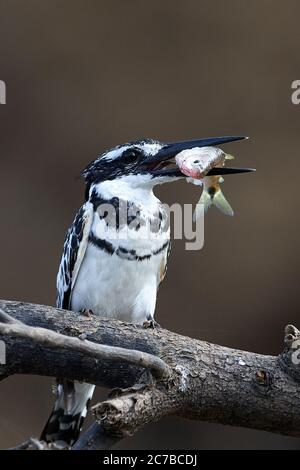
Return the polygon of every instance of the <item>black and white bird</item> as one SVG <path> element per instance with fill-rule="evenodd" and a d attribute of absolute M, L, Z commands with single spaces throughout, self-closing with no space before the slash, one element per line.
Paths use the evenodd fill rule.
<path fill-rule="evenodd" d="M 166 210 L 160 201 L 152 192 L 155 185 L 174 181 L 184 176 L 177 167 L 171 165 L 176 154 L 185 149 L 225 143 L 245 138 L 238 136 L 229 136 L 164 144 L 150 139 L 137 141 L 118 146 L 106 152 L 88 165 L 82 173 L 86 183 L 86 201 L 79 210 L 67 233 L 60 266 L 57 277 L 57 307 L 75 311 L 90 310 L 95 314 L 138 324 L 146 322 L 153 323 L 158 288 L 165 275 L 168 256 L 170 249 L 170 232 Z M 58 380 L 55 406 L 42 434 L 42 439 L 48 442 L 55 442 L 70 446 L 76 441 L 94 391 L 94 385 L 66 380 Z M 234 168 L 218 168 L 217 173 L 238 173 L 247 170 Z M 214 174 L 215 168 L 209 173 Z"/>

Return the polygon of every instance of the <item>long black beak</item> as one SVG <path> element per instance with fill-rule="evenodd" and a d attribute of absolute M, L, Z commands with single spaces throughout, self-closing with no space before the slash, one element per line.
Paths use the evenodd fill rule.
<path fill-rule="evenodd" d="M 197 147 L 214 146 L 218 146 L 225 143 L 247 139 L 249 138 L 245 136 L 224 136 L 220 137 L 215 137 L 184 141 L 169 143 L 164 144 L 162 148 L 154 155 L 147 158 L 147 164 L 157 163 L 158 164 L 162 162 L 170 160 L 183 150 L 191 149 Z M 255 169 L 247 168 L 219 167 L 211 169 L 208 173 L 208 175 L 216 175 L 233 174 L 251 172 L 255 171 Z M 172 169 L 164 168 L 164 175 L 183 176 L 179 169 Z M 160 174 L 162 173 L 160 169 Z"/>
<path fill-rule="evenodd" d="M 235 174 L 242 173 L 255 172 L 256 170 L 257 169 L 249 168 L 245 168 L 227 167 L 213 167 L 207 174 L 208 176 L 215 175 L 220 175 Z"/>
<path fill-rule="evenodd" d="M 243 136 L 225 136 L 221 137 L 217 137 L 207 138 L 169 143 L 164 144 L 162 148 L 153 156 L 147 158 L 147 163 L 161 162 L 170 159 L 174 157 L 183 150 L 191 149 L 196 147 L 215 146 L 230 142 L 247 139 L 249 137 Z"/>

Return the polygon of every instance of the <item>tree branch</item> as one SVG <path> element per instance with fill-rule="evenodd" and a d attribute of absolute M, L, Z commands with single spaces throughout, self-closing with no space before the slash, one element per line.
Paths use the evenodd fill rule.
<path fill-rule="evenodd" d="M 120 387 L 124 390 L 113 390 L 108 400 L 95 406 L 92 410 L 97 421 L 79 440 L 74 448 L 108 448 L 121 438 L 132 434 L 145 424 L 158 420 L 167 415 L 177 415 L 187 418 L 260 429 L 293 436 L 300 436 L 300 374 L 298 357 L 300 342 L 300 332 L 294 327 L 288 326 L 285 333 L 285 351 L 277 357 L 236 350 L 181 336 L 163 329 L 147 330 L 137 326 L 94 316 L 90 319 L 82 315 L 49 307 L 17 302 L 0 301 L 0 308 L 10 316 L 27 324 L 26 335 L 19 333 L 21 326 L 10 322 L 0 324 L 0 339 L 5 341 L 7 363 L 0 365 L 0 377 L 4 378 L 15 373 L 24 373 L 63 377 L 75 380 L 81 380 L 111 388 Z M 109 354 L 100 356 L 100 344 L 154 355 L 159 362 L 151 362 L 152 366 L 159 364 L 159 373 L 152 379 L 138 361 L 128 361 L 128 356 L 124 355 L 117 360 Z M 47 341 L 37 340 L 36 328 L 47 328 Z M 89 341 L 77 339 L 83 334 Z M 82 346 L 88 344 L 88 351 Z"/>
<path fill-rule="evenodd" d="M 124 437 L 115 435 L 109 431 L 105 431 L 99 422 L 94 422 L 79 438 L 78 440 L 72 448 L 72 450 L 105 450 L 109 449 Z"/>
<path fill-rule="evenodd" d="M 0 310 L 0 335 L 8 336 L 12 338 L 20 338 L 31 341 L 41 346 L 57 350 L 63 349 L 69 351 L 73 351 L 98 360 L 109 360 L 115 362 L 125 361 L 129 364 L 140 366 L 149 369 L 155 378 L 161 379 L 166 378 L 170 375 L 170 370 L 166 363 L 156 356 L 140 351 L 127 349 L 119 347 L 109 346 L 94 343 L 85 339 L 85 334 L 81 335 L 77 338 L 69 337 L 44 328 L 38 327 L 33 328 L 15 319 L 11 316 Z M 5 322 L 1 323 L 2 319 Z"/>

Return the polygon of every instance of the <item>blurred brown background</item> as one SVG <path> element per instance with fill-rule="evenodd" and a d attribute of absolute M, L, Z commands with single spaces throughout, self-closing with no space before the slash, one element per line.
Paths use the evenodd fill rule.
<path fill-rule="evenodd" d="M 167 277 L 159 294 L 156 317 L 163 326 L 184 334 L 230 346 L 264 353 L 277 354 L 282 350 L 283 326 L 288 323 L 299 324 L 299 175 L 300 171 L 299 138 L 300 106 L 291 104 L 291 82 L 300 78 L 299 55 L 299 23 L 300 5 L 297 0 L 226 0 L 105 1 L 87 0 L 0 0 L 0 79 L 7 83 L 7 104 L 0 106 L 1 134 L 0 149 L 1 245 L 0 294 L 2 298 L 53 304 L 55 297 L 55 279 L 65 232 L 83 198 L 83 182 L 77 178 L 82 168 L 99 153 L 110 146 L 140 137 L 151 137 L 164 141 L 227 134 L 244 134 L 252 136 L 250 141 L 227 145 L 226 149 L 238 156 L 237 166 L 254 166 L 259 171 L 254 175 L 228 176 L 222 188 L 235 211 L 235 218 L 228 218 L 213 208 L 206 218 L 204 250 L 197 252 L 185 251 L 183 241 L 174 241 Z M 300 448 L 300 440 L 255 431 L 181 420 L 172 418 L 146 428 L 135 437 L 123 442 L 118 448 Z M 36 377 L 13 377 L 0 385 L 0 447 L 8 447 L 32 435 L 37 436 L 47 419 L 53 399 L 50 392 L 51 379 Z M 199 196 L 197 188 L 182 182 L 159 188 L 158 193 L 165 202 L 196 202 Z"/>

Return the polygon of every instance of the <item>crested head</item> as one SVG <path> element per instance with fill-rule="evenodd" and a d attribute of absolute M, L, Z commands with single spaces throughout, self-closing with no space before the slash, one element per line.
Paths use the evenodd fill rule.
<path fill-rule="evenodd" d="M 142 139 L 120 145 L 108 150 L 100 155 L 85 168 L 81 174 L 85 179 L 88 184 L 97 183 L 107 180 L 111 180 L 123 177 L 129 175 L 139 174 L 147 172 L 147 158 L 154 155 L 162 148 L 163 144 L 153 139 Z"/>

